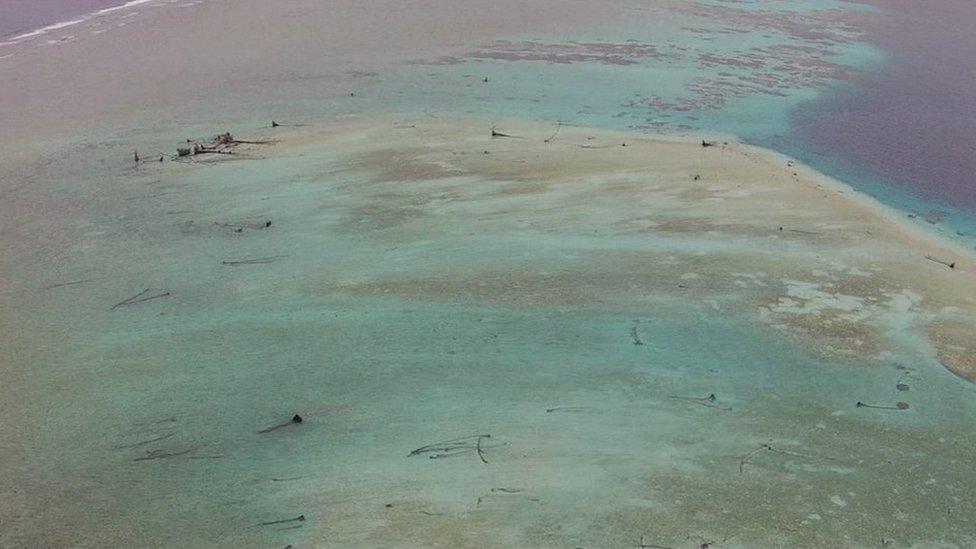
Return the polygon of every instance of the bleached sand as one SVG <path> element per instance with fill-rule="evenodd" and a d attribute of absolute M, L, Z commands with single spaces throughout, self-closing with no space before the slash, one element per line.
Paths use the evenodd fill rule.
<path fill-rule="evenodd" d="M 976 263 L 970 252 L 903 221 L 903 216 L 778 155 L 713 136 L 662 138 L 522 119 L 356 107 L 352 101 L 371 92 L 353 66 L 369 71 L 465 37 L 465 26 L 432 23 L 476 19 L 493 32 L 517 33 L 540 23 L 571 25 L 556 3 L 471 15 L 456 3 L 433 3 L 392 16 L 338 2 L 330 13 L 299 1 L 273 14 L 259 2 L 245 2 L 250 14 L 220 1 L 173 8 L 50 51 L 50 67 L 27 75 L 33 49 L 1 62 L 20 78 L 0 84 L 0 98 L 37 114 L 4 110 L 12 161 L 0 168 L 1 209 L 0 386 L 0 546 L 261 546 L 532 547 L 701 546 L 783 546 L 966 545 L 974 542 L 973 385 L 976 374 Z M 270 144 L 237 146 L 235 155 L 156 162 L 155 154 L 224 131 Z M 240 49 L 228 37 L 286 20 L 302 29 L 265 38 L 269 49 Z M 357 40 L 378 44 L 360 57 L 314 62 L 318 54 Z M 48 87 L 60 71 L 79 66 L 77 94 Z M 215 52 L 194 64 L 190 36 Z M 390 23 L 388 35 L 364 34 L 378 19 Z M 119 70 L 104 55 L 130 50 Z M 329 41 L 306 48 L 296 35 Z M 226 28 L 206 23 L 223 10 Z M 269 127 L 271 118 L 300 126 Z"/>

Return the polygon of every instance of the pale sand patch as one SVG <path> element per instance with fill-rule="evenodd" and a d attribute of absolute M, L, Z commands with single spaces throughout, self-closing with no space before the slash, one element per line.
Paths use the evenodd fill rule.
<path fill-rule="evenodd" d="M 323 147 L 345 159 L 339 163 L 372 174 L 373 184 L 354 191 L 366 202 L 349 222 L 350 231 L 374 230 L 374 238 L 400 238 L 412 234 L 460 231 L 458 224 L 431 221 L 476 216 L 483 236 L 520 226 L 526 230 L 571 233 L 582 239 L 586 230 L 602 236 L 619 235 L 619 251 L 609 253 L 606 272 L 571 269 L 555 273 L 507 272 L 503 269 L 491 277 L 480 271 L 384 281 L 382 275 L 369 283 L 337 284 L 328 291 L 371 294 L 393 292 L 435 298 L 466 292 L 485 300 L 533 305 L 521 292 L 527 287 L 538 288 L 537 299 L 580 306 L 597 296 L 604 301 L 639 286 L 647 295 L 694 291 L 704 297 L 738 292 L 762 311 L 761 318 L 797 334 L 825 355 L 870 358 L 907 331 L 930 332 L 934 352 L 951 371 L 972 380 L 976 376 L 966 341 L 976 341 L 976 332 L 959 318 L 976 319 L 976 269 L 969 251 L 901 220 L 898 214 L 835 181 L 787 163 L 780 156 L 736 143 L 703 149 L 699 142 L 652 138 L 564 126 L 557 141 L 545 143 L 552 131 L 549 125 L 514 120 L 493 122 L 514 138 L 490 138 L 489 121 L 404 119 L 359 120 L 328 128 L 328 134 L 308 132 L 283 148 L 287 155 Z M 688 275 L 688 266 L 708 265 L 704 283 Z M 956 263 L 953 270 L 925 256 Z M 414 125 L 411 129 L 390 130 L 393 124 Z M 381 231 L 396 226 L 396 236 Z"/>

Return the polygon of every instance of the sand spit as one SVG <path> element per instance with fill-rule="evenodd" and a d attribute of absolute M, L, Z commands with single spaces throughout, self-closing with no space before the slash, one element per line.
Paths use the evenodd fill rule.
<path fill-rule="evenodd" d="M 577 270 L 570 264 L 556 272 L 508 271 L 503 265 L 487 276 L 476 269 L 409 278 L 377 276 L 367 282 L 334 283 L 321 290 L 357 294 L 391 293 L 405 297 L 444 298 L 461 293 L 496 303 L 536 306 L 551 303 L 581 307 L 595 297 L 625 306 L 635 289 L 649 298 L 673 294 L 708 301 L 736 297 L 735 310 L 754 311 L 767 325 L 804 341 L 826 357 L 877 358 L 884 347 L 929 333 L 931 350 L 949 370 L 972 381 L 976 377 L 976 280 L 972 253 L 902 220 L 900 214 L 853 190 L 773 153 L 732 142 L 655 138 L 562 125 L 508 121 L 420 119 L 357 123 L 304 137 L 299 149 L 321 147 L 342 156 L 339 165 L 371 174 L 371 183 L 352 190 L 362 201 L 344 227 L 380 239 L 436 238 L 442 230 L 454 235 L 469 229 L 482 236 L 510 232 L 530 240 L 535 233 L 559 235 L 568 248 L 582 247 L 591 262 Z M 613 250 L 585 243 L 590 238 L 613 240 Z M 525 298 L 526 286 L 539 301 Z"/>

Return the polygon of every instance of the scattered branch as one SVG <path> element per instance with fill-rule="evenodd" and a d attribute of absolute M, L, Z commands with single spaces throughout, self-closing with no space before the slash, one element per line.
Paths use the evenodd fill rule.
<path fill-rule="evenodd" d="M 943 260 L 934 257 L 930 255 L 925 255 L 925 258 L 929 260 L 943 265 L 951 269 L 955 269 L 955 262 L 947 262 Z"/>
<path fill-rule="evenodd" d="M 205 142 L 189 139 L 186 140 L 186 146 L 176 148 L 176 157 L 161 152 L 160 162 L 165 155 L 174 160 L 178 160 L 191 157 L 210 154 L 237 155 L 233 150 L 236 146 L 244 144 L 255 145 L 262 145 L 273 144 L 274 140 L 248 140 L 238 139 L 228 132 L 219 134 L 210 140 Z M 277 127 L 282 125 L 272 121 L 272 127 Z"/>
<path fill-rule="evenodd" d="M 725 407 L 714 404 L 717 399 L 715 393 L 711 393 L 704 397 L 684 397 L 672 395 L 669 398 L 680 400 L 724 411 L 731 411 L 732 407 Z"/>
<path fill-rule="evenodd" d="M 822 460 L 833 461 L 835 458 L 814 456 L 796 453 L 776 448 L 769 444 L 763 444 L 748 453 L 739 460 L 739 470 L 740 474 L 744 472 L 744 466 L 750 459 L 759 453 L 765 451 L 786 456 L 810 460 Z"/>
<path fill-rule="evenodd" d="M 167 452 L 158 449 L 147 453 L 145 456 L 138 457 L 133 460 L 137 462 L 171 458 L 185 455 L 193 452 L 197 448 L 191 448 L 182 451 L 174 452 Z"/>
<path fill-rule="evenodd" d="M 557 406 L 559 407 L 548 408 L 545 413 L 562 412 L 583 412 L 591 410 L 587 407 L 577 406 Z"/>
<path fill-rule="evenodd" d="M 286 256 L 280 255 L 251 259 L 228 261 L 229 260 L 221 261 L 222 265 L 230 266 L 234 266 L 258 264 L 266 264 L 271 263 L 278 259 L 285 257 Z"/>
<path fill-rule="evenodd" d="M 258 431 L 258 433 L 268 433 L 284 427 L 299 424 L 303 422 L 303 418 L 299 414 L 295 414 L 290 420 Z"/>
<path fill-rule="evenodd" d="M 641 536 L 638 544 L 636 549 L 671 549 L 670 547 L 653 544 L 645 543 L 645 537 Z"/>
<path fill-rule="evenodd" d="M 44 287 L 45 290 L 48 290 L 68 286 L 76 285 L 86 283 L 91 281 L 94 279 L 83 279 L 85 280 L 80 280 L 62 283 L 55 284 Z"/>
<path fill-rule="evenodd" d="M 167 297 L 171 295 L 169 291 L 164 291 L 157 294 L 151 294 L 152 290 L 149 288 L 138 294 L 122 301 L 114 305 L 111 310 L 136 304 L 160 298 Z"/>
<path fill-rule="evenodd" d="M 271 525 L 284 524 L 294 522 L 304 522 L 306 519 L 304 515 L 300 515 L 297 517 L 291 518 L 265 522 L 261 523 L 262 526 L 267 526 Z"/>
<path fill-rule="evenodd" d="M 484 437 L 478 436 L 476 448 L 479 458 L 483 463 L 487 464 L 488 462 L 485 457 L 482 449 L 481 442 Z"/>
<path fill-rule="evenodd" d="M 856 408 L 886 409 L 884 410 L 906 410 L 910 409 L 910 405 L 905 402 L 897 402 L 895 406 L 873 405 L 867 404 L 860 401 L 856 403 Z"/>
<path fill-rule="evenodd" d="M 437 459 L 456 456 L 473 451 L 476 452 L 479 458 L 483 463 L 487 464 L 488 462 L 483 450 L 489 447 L 482 445 L 482 440 L 491 438 L 491 434 L 479 434 L 440 442 L 420 447 L 410 452 L 407 457 L 429 454 L 428 459 Z"/>
<path fill-rule="evenodd" d="M 259 230 L 269 228 L 274 224 L 270 220 L 259 222 L 213 222 L 217 226 L 231 229 L 235 232 L 239 233 L 246 229 Z"/>

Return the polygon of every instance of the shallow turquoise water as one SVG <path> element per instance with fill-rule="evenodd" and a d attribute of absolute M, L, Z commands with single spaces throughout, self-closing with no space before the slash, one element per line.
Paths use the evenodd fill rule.
<path fill-rule="evenodd" d="M 403 181 L 387 179 L 324 148 L 312 153 L 209 166 L 150 165 L 140 171 L 112 167 L 94 188 L 71 176 L 82 157 L 60 160 L 65 178 L 51 185 L 84 194 L 84 213 L 43 221 L 83 237 L 58 272 L 34 273 L 37 326 L 58 351 L 21 386 L 51 397 L 28 405 L 27 415 L 46 418 L 28 437 L 35 452 L 23 474 L 44 482 L 25 495 L 38 526 L 57 514 L 46 493 L 85 502 L 68 538 L 95 546 L 111 531 L 105 520 L 127 525 L 109 544 L 185 546 L 239 545 L 459 546 L 624 546 L 645 539 L 673 547 L 698 546 L 701 538 L 733 546 L 792 544 L 869 546 L 880 539 L 971 544 L 972 445 L 973 388 L 945 371 L 910 333 L 896 336 L 887 358 L 865 362 L 823 360 L 793 345 L 756 319 L 745 291 L 730 290 L 712 302 L 678 295 L 652 265 L 720 253 L 730 243 L 691 238 L 660 240 L 614 233 L 615 220 L 547 206 L 546 196 L 519 199 L 520 208 L 505 209 L 487 191 L 500 183 L 455 177 Z M 408 455 L 427 444 L 484 434 L 483 460 L 470 448 L 448 459 Z M 148 286 L 173 296 L 113 310 L 110 306 Z M 856 409 L 854 401 L 888 402 L 910 400 L 912 413 Z M 273 219 L 272 227 L 235 232 L 214 222 L 256 222 Z M 220 261 L 280 255 L 269 264 L 226 266 Z M 648 266 L 645 277 L 632 272 L 635 251 Z M 302 527 L 263 524 L 303 515 Z M 304 422 L 259 434 L 297 414 Z M 90 280 L 83 285 L 42 289 L 67 279 Z M 171 459 L 143 460 L 154 453 L 187 453 Z M 37 199 L 60 203 L 59 193 Z M 777 450 L 751 453 L 765 443 Z"/>

